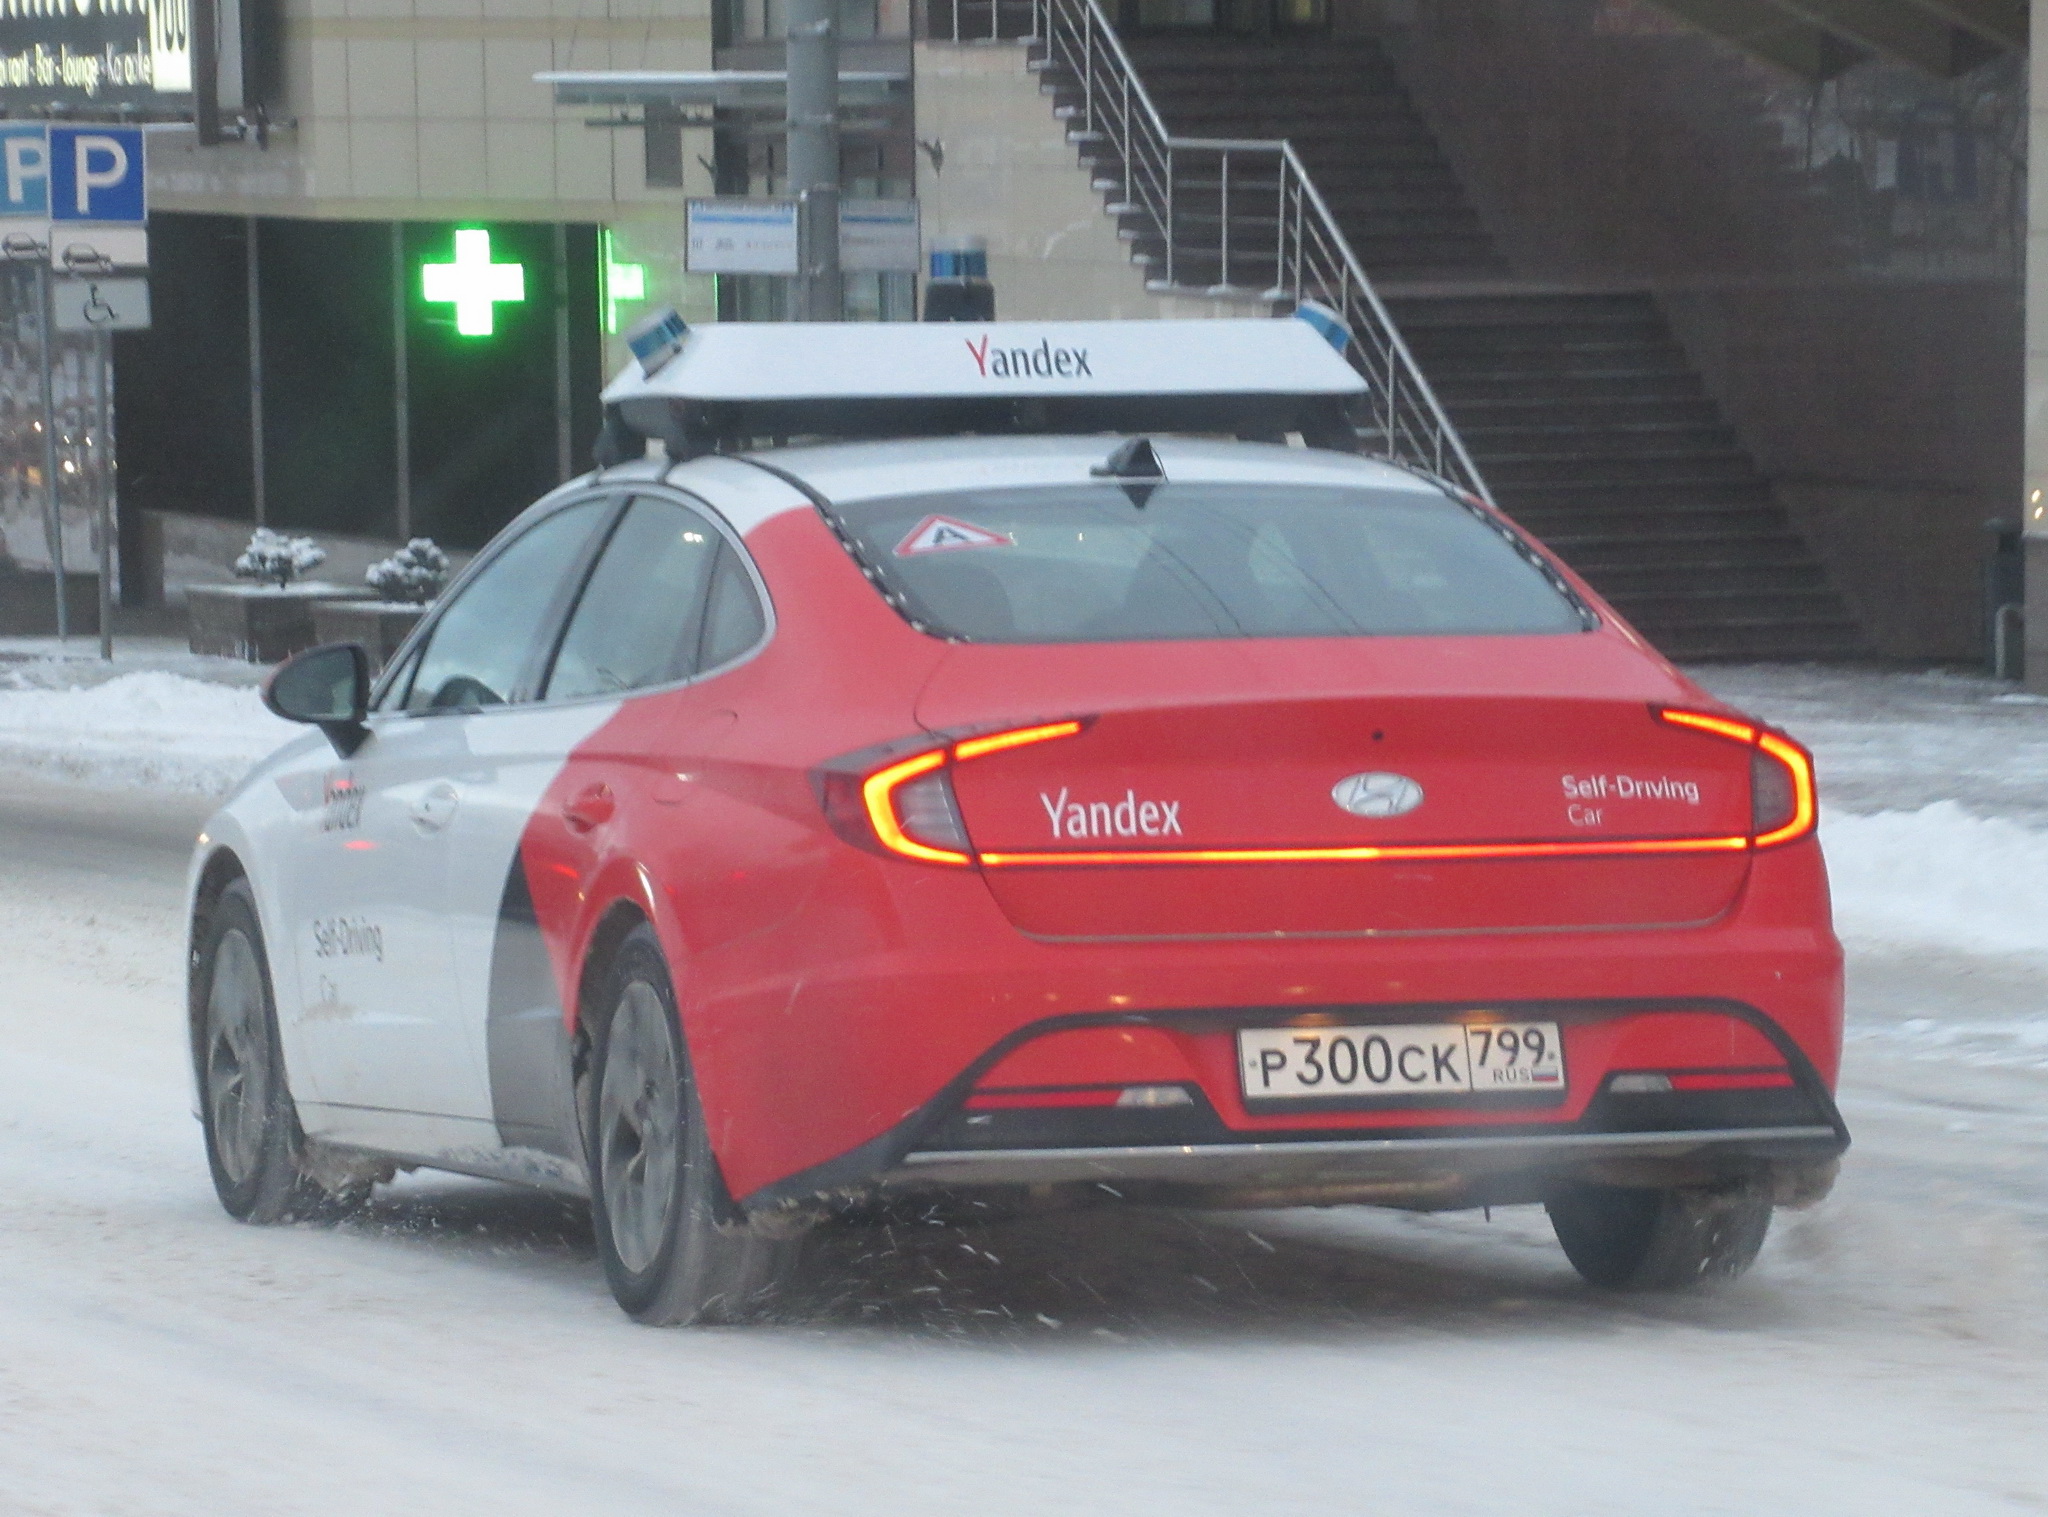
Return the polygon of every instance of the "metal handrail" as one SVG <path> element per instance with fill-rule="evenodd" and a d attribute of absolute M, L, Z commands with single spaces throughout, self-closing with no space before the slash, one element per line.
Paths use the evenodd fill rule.
<path fill-rule="evenodd" d="M 1030 42 L 1044 68 L 1068 75 L 1080 102 L 1064 111 L 1070 141 L 1101 147 L 1114 161 L 1116 197 L 1108 208 L 1158 251 L 1140 253 L 1158 269 L 1147 287 L 1157 292 L 1295 303 L 1314 300 L 1335 311 L 1354 338 L 1346 354 L 1367 380 L 1370 418 L 1365 430 L 1388 456 L 1451 481 L 1488 500 L 1492 498 L 1473 461 L 1290 141 L 1174 136 L 1168 129 L 1099 0 L 1032 0 Z M 954 40 L 960 40 L 960 9 L 976 0 L 951 0 Z M 994 42 L 1002 0 L 988 0 Z"/>

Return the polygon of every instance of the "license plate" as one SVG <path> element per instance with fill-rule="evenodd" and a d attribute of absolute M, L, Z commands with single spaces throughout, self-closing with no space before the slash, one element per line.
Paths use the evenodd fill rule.
<path fill-rule="evenodd" d="M 1237 1035 L 1244 1098 L 1252 1102 L 1354 1098 L 1398 1098 L 1566 1090 L 1560 1031 L 1555 1022 L 1243 1029 Z"/>

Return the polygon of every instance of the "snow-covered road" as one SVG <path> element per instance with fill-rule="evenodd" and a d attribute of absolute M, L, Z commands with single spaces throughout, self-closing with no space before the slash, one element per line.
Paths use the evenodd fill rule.
<path fill-rule="evenodd" d="M 197 810 L 185 799 L 108 798 L 0 784 L 0 1024 L 0 1514 L 577 1513 L 1203 1513 L 1830 1514 L 2041 1513 L 2048 1502 L 2048 1070 L 1970 1040 L 1915 1036 L 1910 1023 L 2009 1029 L 2043 1015 L 2048 962 L 1954 950 L 1859 948 L 1845 1107 L 1858 1139 L 1834 1200 L 1780 1223 L 1754 1275 L 1718 1296 L 1672 1301 L 1602 1299 L 1571 1277 L 1537 1212 L 1418 1219 L 1354 1210 L 1280 1216 L 1107 1212 L 968 1230 L 923 1225 L 834 1237 L 810 1294 L 779 1326 L 660 1333 L 628 1325 L 609 1301 L 579 1210 L 507 1189 L 456 1180 L 407 1180 L 346 1226 L 256 1230 L 228 1222 L 213 1201 L 182 1079 L 175 838 Z"/>

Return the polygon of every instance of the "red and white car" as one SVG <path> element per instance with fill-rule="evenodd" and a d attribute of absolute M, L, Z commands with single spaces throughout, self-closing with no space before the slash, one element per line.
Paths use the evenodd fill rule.
<path fill-rule="evenodd" d="M 205 829 L 192 872 L 190 1029 L 209 1159 L 228 1211 L 261 1222 L 344 1202 L 413 1164 L 589 1193 L 609 1281 L 626 1311 L 656 1323 L 745 1315 L 788 1277 L 808 1227 L 911 1195 L 1261 1207 L 1362 1202 L 1431 1209 L 1543 1202 L 1572 1264 L 1599 1285 L 1669 1287 L 1746 1268 L 1777 1206 L 1823 1195 L 1848 1137 L 1834 1103 L 1843 995 L 1806 752 L 1694 686 L 1511 522 L 1433 479 L 1332 447 L 1360 381 L 1304 322 L 707 328 L 607 392 L 613 446 L 660 436 L 669 454 L 599 470 L 534 504 L 480 555 L 373 686 L 361 649 L 313 649 L 272 677 L 272 709 L 318 726 L 257 769 Z M 795 432 L 869 439 L 751 452 L 745 440 Z M 1297 434 L 1291 446 L 1185 433 Z"/>

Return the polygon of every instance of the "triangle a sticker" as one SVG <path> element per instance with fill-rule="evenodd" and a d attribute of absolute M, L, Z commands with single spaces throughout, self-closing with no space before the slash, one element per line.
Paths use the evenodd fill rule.
<path fill-rule="evenodd" d="M 903 557 L 969 549 L 1014 546 L 1013 538 L 960 520 L 940 515 L 931 515 L 922 520 L 894 549 L 895 556 Z"/>

